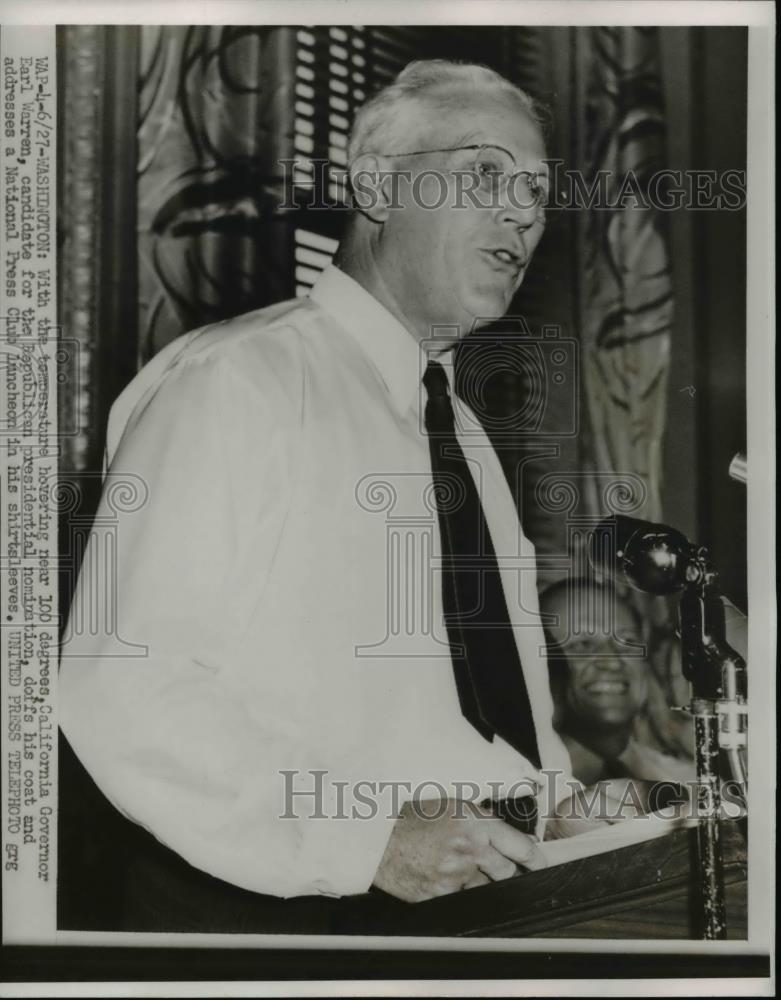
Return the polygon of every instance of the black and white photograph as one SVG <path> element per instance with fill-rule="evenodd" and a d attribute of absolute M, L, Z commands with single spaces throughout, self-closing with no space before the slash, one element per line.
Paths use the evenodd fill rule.
<path fill-rule="evenodd" d="M 0 475 L 2 560 L 3 996 L 84 985 L 92 996 L 139 995 L 145 983 L 211 997 L 221 982 L 239 995 L 530 995 L 774 995 L 775 791 L 774 5 L 768 3 L 240 2 L 0 5 L 3 83 Z"/>

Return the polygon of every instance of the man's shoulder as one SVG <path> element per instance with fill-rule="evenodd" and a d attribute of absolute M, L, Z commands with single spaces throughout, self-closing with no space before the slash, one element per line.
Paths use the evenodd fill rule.
<path fill-rule="evenodd" d="M 212 369 L 231 368 L 252 380 L 254 376 L 264 381 L 270 374 L 279 378 L 301 366 L 306 331 L 318 323 L 317 310 L 309 299 L 293 299 L 200 327 L 179 336 L 164 347 L 144 365 L 133 381 L 144 389 L 168 378 L 175 372 L 181 373 L 184 369 L 205 366 Z"/>
<path fill-rule="evenodd" d="M 316 321 L 316 312 L 309 299 L 292 299 L 201 327 L 182 335 L 166 347 L 151 363 L 157 360 L 178 364 L 196 361 L 217 363 L 221 361 L 234 362 L 242 367 L 251 360 L 260 357 L 281 359 L 286 355 L 292 358 L 301 350 L 300 336 Z"/>
<path fill-rule="evenodd" d="M 304 363 L 304 343 L 306 330 L 318 321 L 317 311 L 309 300 L 297 298 L 201 327 L 181 335 L 163 348 L 142 368 L 114 402 L 109 418 L 107 441 L 110 457 L 127 425 L 136 420 L 156 396 L 172 398 L 171 392 L 189 398 L 196 393 L 200 409 L 210 405 L 221 406 L 228 378 L 236 401 L 249 406 L 252 399 L 264 401 L 281 419 L 286 409 L 295 410 L 295 401 L 300 393 Z"/>

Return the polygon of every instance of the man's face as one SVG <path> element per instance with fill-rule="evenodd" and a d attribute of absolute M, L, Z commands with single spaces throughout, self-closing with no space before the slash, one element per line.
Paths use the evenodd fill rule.
<path fill-rule="evenodd" d="M 462 338 L 478 318 L 486 321 L 504 316 L 522 280 L 544 229 L 544 208 L 533 202 L 524 178 L 492 198 L 479 192 L 472 200 L 464 192 L 472 182 L 465 172 L 474 164 L 475 151 L 462 150 L 397 159 L 398 168 L 414 175 L 437 171 L 443 181 L 429 175 L 417 186 L 402 181 L 398 186 L 400 209 L 391 211 L 382 235 L 383 251 L 393 263 L 389 276 L 394 294 L 416 328 L 426 331 L 436 324 L 457 324 Z M 515 161 L 514 171 L 537 172 L 542 183 L 547 176 L 544 141 L 539 128 L 512 94 L 468 90 L 459 108 L 436 112 L 432 106 L 430 128 L 410 130 L 411 150 L 483 144 L 499 145 L 511 153 Z M 424 207 L 441 201 L 445 183 L 448 196 L 439 208 Z"/>
<path fill-rule="evenodd" d="M 647 675 L 648 661 L 640 655 L 643 638 L 633 613 L 621 600 L 614 603 L 612 631 L 609 627 L 610 617 L 601 603 L 601 593 L 591 607 L 585 608 L 579 599 L 569 608 L 563 595 L 546 609 L 559 617 L 558 625 L 548 627 L 551 635 L 566 659 L 568 671 L 566 697 L 568 713 L 582 723 L 590 723 L 596 731 L 606 731 L 630 723 L 645 704 L 648 696 Z"/>

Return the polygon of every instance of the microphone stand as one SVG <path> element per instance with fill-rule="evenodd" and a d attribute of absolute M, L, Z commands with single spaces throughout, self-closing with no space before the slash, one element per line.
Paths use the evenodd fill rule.
<path fill-rule="evenodd" d="M 726 642 L 724 607 L 716 585 L 717 576 L 705 547 L 692 552 L 686 566 L 685 581 L 679 607 L 680 633 L 683 674 L 692 687 L 690 710 L 695 722 L 695 751 L 697 774 L 698 851 L 702 894 L 702 937 L 707 940 L 722 940 L 726 938 L 726 925 L 720 828 L 721 796 L 718 766 L 720 748 L 726 751 L 733 778 L 739 784 L 745 804 L 748 776 L 740 753 L 747 747 L 746 663 Z"/>

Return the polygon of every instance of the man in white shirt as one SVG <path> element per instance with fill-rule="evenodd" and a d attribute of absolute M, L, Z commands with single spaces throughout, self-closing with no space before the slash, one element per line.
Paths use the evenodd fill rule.
<path fill-rule="evenodd" d="M 409 902 L 482 884 L 543 865 L 534 837 L 505 823 L 479 802 L 551 788 L 549 779 L 502 738 L 484 736 L 461 714 L 443 616 L 439 536 L 421 379 L 434 355 L 452 383 L 451 348 L 478 322 L 505 314 L 544 230 L 545 146 L 531 99 L 488 69 L 435 62 L 413 64 L 357 115 L 348 155 L 358 203 L 335 263 L 320 278 L 308 299 L 288 302 L 197 331 L 168 346 L 142 370 L 113 406 L 107 437 L 109 474 L 72 608 L 60 673 L 61 726 L 75 751 L 106 796 L 124 813 L 196 868 L 234 886 L 266 896 L 351 895 L 376 887 Z M 460 443 L 476 483 L 493 543 L 531 707 L 542 769 L 569 774 L 569 757 L 551 725 L 552 705 L 538 613 L 533 546 L 524 537 L 502 469 L 474 413 L 453 394 Z M 425 819 L 410 806 L 413 799 L 442 801 L 437 819 Z M 89 628 L 85 621 L 94 606 L 116 627 Z M 492 196 L 452 203 L 460 185 Z M 125 481 L 138 490 L 135 504 L 112 488 Z M 103 545 L 115 545 L 115 562 L 100 557 Z"/>

